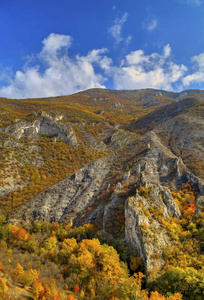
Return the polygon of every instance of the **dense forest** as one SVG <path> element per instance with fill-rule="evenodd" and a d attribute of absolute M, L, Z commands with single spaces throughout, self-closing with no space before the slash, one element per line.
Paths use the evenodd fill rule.
<path fill-rule="evenodd" d="M 35 222 L 32 227 L 26 230 L 20 226 L 16 226 L 9 224 L 5 224 L 5 218 L 1 215 L 1 225 L 0 230 L 1 244 L 1 266 L 0 291 L 1 299 L 11 299 L 11 294 L 13 293 L 12 299 L 23 299 L 23 294 L 33 299 L 145 299 L 166 299 L 161 293 L 162 292 L 166 294 L 166 277 L 172 278 L 173 273 L 177 274 L 179 271 L 181 275 L 185 270 L 182 268 L 172 268 L 171 274 L 166 273 L 158 288 L 159 292 L 152 290 L 150 294 L 141 287 L 144 285 L 143 263 L 140 257 L 135 256 L 134 250 L 130 248 L 119 240 L 115 240 L 112 236 L 108 235 L 102 230 L 98 231 L 93 225 L 84 225 L 83 227 L 73 228 L 66 224 Z M 169 291 L 167 294 L 171 295 L 167 299 L 177 300 L 182 299 L 180 293 L 171 294 Z M 189 288 L 187 281 L 185 288 Z M 172 285 L 172 291 L 176 289 Z M 171 262 L 174 266 L 173 258 Z M 195 272 L 194 276 L 199 275 Z M 186 268 L 190 270 L 193 268 Z"/>

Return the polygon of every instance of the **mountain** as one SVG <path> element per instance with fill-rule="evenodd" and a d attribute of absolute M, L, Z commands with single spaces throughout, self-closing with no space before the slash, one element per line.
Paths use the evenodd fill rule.
<path fill-rule="evenodd" d="M 1 98 L 0 103 L 0 143 L 1 151 L 0 206 L 2 214 L 6 214 L 8 223 L 29 229 L 37 222 L 67 224 L 79 228 L 85 224 L 92 224 L 97 227 L 99 241 L 109 242 L 107 236 L 112 236 L 120 242 L 129 244 L 143 261 L 148 287 L 160 291 L 166 296 L 179 291 L 185 299 L 202 299 L 204 291 L 202 287 L 203 278 L 204 246 L 203 234 L 204 230 L 204 145 L 203 141 L 204 129 L 204 91 L 192 90 L 176 93 L 150 89 L 145 90 L 117 91 L 98 89 L 91 89 L 74 95 L 52 98 L 17 100 Z M 183 273 L 195 272 L 188 291 L 181 289 L 184 285 L 186 289 L 187 280 Z M 195 280 L 199 288 L 194 290 Z M 178 280 L 177 287 L 172 283 Z M 164 284 L 168 281 L 170 287 Z"/>

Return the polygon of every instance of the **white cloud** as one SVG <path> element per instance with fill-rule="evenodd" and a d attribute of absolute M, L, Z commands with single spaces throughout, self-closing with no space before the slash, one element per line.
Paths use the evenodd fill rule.
<path fill-rule="evenodd" d="M 59 34 L 51 33 L 49 36 L 42 41 L 43 46 L 42 50 L 40 54 L 42 57 L 49 58 L 55 56 L 57 56 L 63 49 L 68 50 L 68 48 L 70 48 L 72 41 L 72 40 L 71 36 Z"/>
<path fill-rule="evenodd" d="M 108 29 L 108 31 L 112 36 L 115 40 L 116 44 L 118 44 L 123 41 L 124 42 L 128 45 L 132 38 L 133 37 L 129 36 L 126 38 L 123 37 L 122 32 L 122 28 L 124 24 L 127 20 L 128 15 L 127 13 L 123 13 L 125 14 L 120 18 L 116 18 L 113 25 Z"/>
<path fill-rule="evenodd" d="M 153 19 L 147 24 L 145 25 L 147 26 L 145 26 L 148 31 L 153 31 L 157 26 L 157 22 L 158 24 L 157 19 Z"/>
<path fill-rule="evenodd" d="M 192 83 L 203 83 L 204 81 L 204 53 L 202 53 L 200 54 L 195 56 L 191 59 L 195 64 L 195 68 L 197 68 L 197 71 L 191 74 L 184 77 L 182 81 L 184 86 L 187 86 L 191 84 Z"/>
<path fill-rule="evenodd" d="M 13 79 L 9 78 L 9 85 L 3 86 L 0 90 L 0 95 L 10 98 L 26 98 L 55 96 L 59 95 L 72 93 L 89 88 L 99 87 L 101 88 L 105 88 L 104 83 L 106 79 L 102 72 L 100 73 L 95 71 L 97 66 L 101 70 L 107 71 L 109 68 L 112 61 L 105 54 L 108 49 L 95 49 L 91 51 L 85 56 L 78 55 L 73 58 L 69 56 L 67 51 L 71 44 L 71 37 L 69 36 L 51 33 L 47 38 L 43 40 L 43 47 L 38 57 L 41 63 L 45 63 L 47 67 L 44 72 L 41 72 L 39 66 L 30 67 L 26 64 L 22 71 L 17 71 Z"/>
<path fill-rule="evenodd" d="M 148 57 L 145 57 L 144 52 L 143 50 L 137 50 L 132 52 L 126 56 L 126 61 L 127 65 L 138 65 L 142 63 L 144 63 L 148 61 Z"/>
<path fill-rule="evenodd" d="M 0 71 L 0 79 L 3 83 L 7 82 L 7 84 L 0 88 L 0 96 L 11 98 L 30 98 L 55 96 L 69 94 L 90 88 L 105 88 L 105 83 L 107 78 L 113 80 L 114 88 L 119 89 L 130 89 L 153 88 L 171 90 L 183 80 L 183 84 L 189 85 L 190 82 L 203 80 L 204 76 L 204 53 L 194 57 L 192 61 L 199 65 L 199 70 L 194 74 L 184 77 L 187 67 L 183 65 L 178 65 L 171 61 L 171 48 L 169 44 L 165 45 L 160 53 L 156 52 L 147 55 L 142 49 L 131 52 L 122 59 L 119 66 L 113 65 L 112 59 L 106 55 L 108 51 L 106 48 L 92 50 L 83 56 L 79 54 L 74 56 L 70 56 L 69 51 L 72 41 L 70 36 L 55 34 L 51 33 L 42 43 L 42 49 L 35 59 L 31 61 L 33 64 L 38 59 L 39 65 L 30 66 L 30 63 L 26 63 L 22 70 L 18 70 L 14 75 L 9 71 L 4 70 Z"/>
<path fill-rule="evenodd" d="M 165 45 L 163 49 L 164 57 L 165 58 L 169 57 L 171 53 L 171 49 L 169 44 L 168 44 L 166 45 Z"/>
<path fill-rule="evenodd" d="M 204 53 L 200 53 L 202 54 L 197 55 L 192 58 L 192 61 L 197 63 L 199 67 L 200 70 L 204 71 Z"/>
<path fill-rule="evenodd" d="M 186 71 L 187 71 L 187 67 L 183 65 L 178 65 L 172 62 L 170 58 L 171 49 L 169 45 L 166 45 L 163 49 L 163 54 L 155 53 L 149 55 L 145 55 L 144 51 L 140 50 L 134 51 L 127 55 L 120 68 L 115 69 L 113 76 L 116 89 L 129 89 L 152 88 L 156 88 L 161 89 L 172 90 L 172 85 L 182 78 Z"/>
<path fill-rule="evenodd" d="M 152 31 L 157 27 L 158 23 L 157 19 L 154 17 L 149 17 L 145 19 L 142 24 L 144 29 L 150 32 Z"/>

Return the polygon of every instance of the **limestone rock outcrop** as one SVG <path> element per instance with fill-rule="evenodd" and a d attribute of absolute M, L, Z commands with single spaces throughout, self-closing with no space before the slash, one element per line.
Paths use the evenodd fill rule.
<path fill-rule="evenodd" d="M 125 236 L 126 240 L 138 249 L 139 253 L 142 258 L 144 262 L 147 276 L 154 269 L 158 271 L 163 267 L 164 263 L 162 257 L 163 249 L 168 246 L 171 245 L 171 241 L 169 237 L 158 221 L 148 216 L 147 212 L 151 211 L 150 209 L 154 210 L 151 205 L 147 205 L 147 201 L 145 201 L 143 197 L 139 196 L 135 197 L 132 197 L 126 201 L 125 212 Z"/>
<path fill-rule="evenodd" d="M 31 121 L 24 120 L 20 120 L 14 124 L 9 126 L 5 128 L 1 128 L 0 131 L 4 133 L 9 134 L 13 136 L 17 139 L 19 139 L 23 137 L 26 137 L 30 139 L 34 139 L 37 138 L 38 134 L 46 134 L 60 139 L 64 142 L 70 145 L 77 146 L 75 147 L 79 146 L 77 141 L 76 136 L 71 126 L 63 123 L 61 122 L 57 122 L 60 117 L 54 119 L 43 112 L 39 115 L 38 113 L 37 115 L 33 114 L 33 117 L 38 117 L 34 120 L 29 120 Z"/>
<path fill-rule="evenodd" d="M 195 213 L 196 215 L 200 215 L 199 214 L 204 212 L 204 196 L 200 196 L 197 201 Z"/>
<path fill-rule="evenodd" d="M 95 193 L 99 190 L 103 180 L 109 171 L 109 157 L 104 157 L 104 158 L 97 160 L 76 172 L 68 178 L 54 185 L 50 188 L 41 193 L 35 198 L 19 207 L 17 211 L 13 211 L 9 216 L 9 220 L 13 223 L 21 221 L 27 222 L 31 222 L 34 220 L 52 221 L 61 222 L 66 220 L 70 221 L 76 217 L 93 202 Z"/>

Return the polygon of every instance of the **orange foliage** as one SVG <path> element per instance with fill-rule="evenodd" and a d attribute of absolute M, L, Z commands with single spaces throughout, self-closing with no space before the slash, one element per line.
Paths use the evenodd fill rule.
<path fill-rule="evenodd" d="M 75 299 L 72 295 L 68 295 L 67 300 L 75 300 Z"/>
<path fill-rule="evenodd" d="M 73 289 L 73 292 L 76 293 L 79 291 L 79 286 L 77 285 L 75 285 Z"/>
<path fill-rule="evenodd" d="M 26 234 L 26 230 L 22 229 L 23 228 L 14 227 L 11 232 L 13 240 L 14 239 L 18 239 L 16 240 L 20 241 L 24 238 Z"/>

